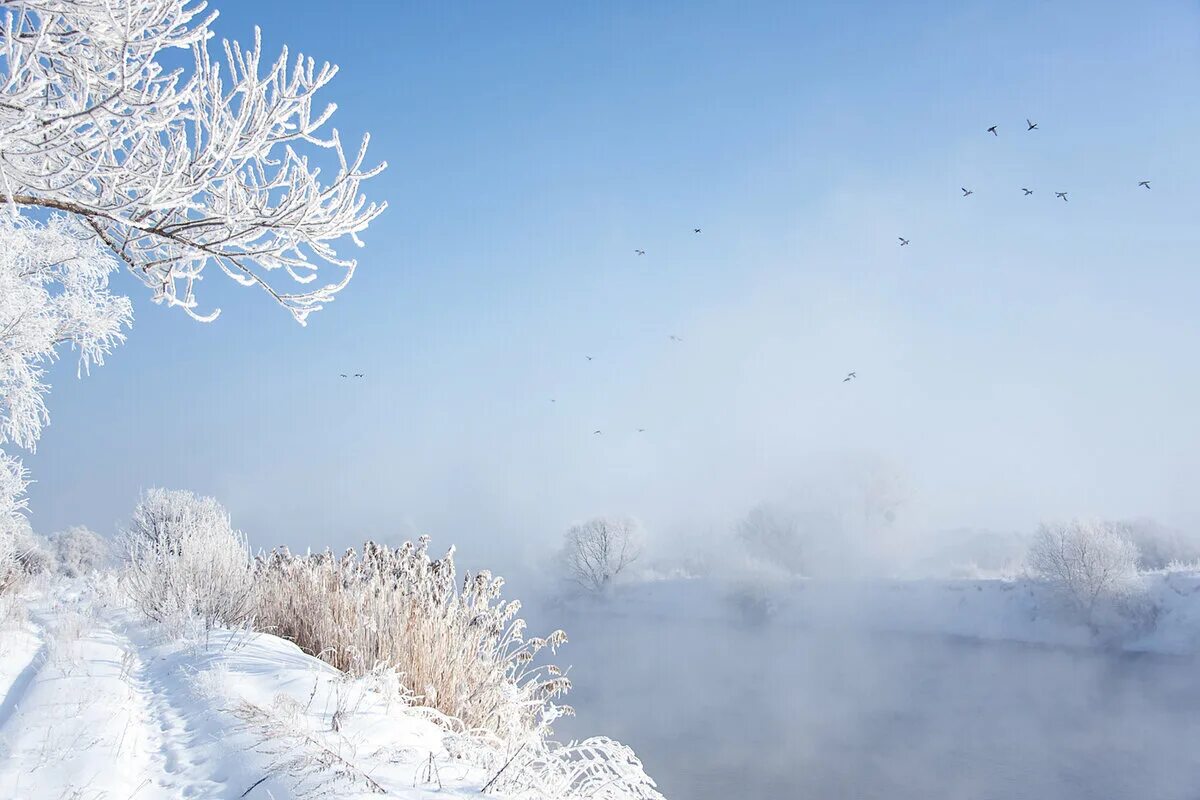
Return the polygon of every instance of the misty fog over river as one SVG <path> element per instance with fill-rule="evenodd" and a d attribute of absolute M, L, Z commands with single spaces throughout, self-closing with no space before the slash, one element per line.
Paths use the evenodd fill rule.
<path fill-rule="evenodd" d="M 634 618 L 598 607 L 554 612 L 572 639 L 558 663 L 570 666 L 575 688 L 568 699 L 579 715 L 558 723 L 559 739 L 581 738 L 601 731 L 632 746 L 667 797 L 682 800 L 809 798 L 861 798 L 865 800 L 919 800 L 959 798 L 1018 800 L 1193 799 L 1200 796 L 1200 691 L 1196 659 L 1068 649 L 912 635 L 818 631 L 769 622 L 757 625 L 663 616 Z"/>

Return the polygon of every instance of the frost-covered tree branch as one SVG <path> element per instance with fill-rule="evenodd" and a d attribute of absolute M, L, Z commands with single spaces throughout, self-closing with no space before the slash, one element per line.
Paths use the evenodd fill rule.
<path fill-rule="evenodd" d="M 109 292 L 108 277 L 117 268 L 113 259 L 76 221 L 58 215 L 45 224 L 0 217 L 0 446 L 11 444 L 32 451 L 49 417 L 43 398 L 49 388 L 44 381 L 46 367 L 57 358 L 60 345 L 78 350 L 78 369 L 85 372 L 93 364 L 102 364 L 106 355 L 125 339 L 123 329 L 132 324 L 132 308 L 128 299 Z M 24 509 L 25 472 L 18 459 L 0 452 L 0 518 Z"/>
<path fill-rule="evenodd" d="M 194 0 L 5 0 L 0 6 L 0 195 L 12 206 L 49 209 L 78 217 L 162 301 L 207 322 L 220 311 L 200 312 L 194 289 L 205 268 L 213 264 L 241 284 L 261 286 L 302 324 L 350 281 L 356 262 L 338 251 L 346 237 L 361 246 L 358 235 L 387 205 L 367 202 L 360 185 L 385 166 L 364 167 L 367 139 L 348 155 L 336 129 L 324 130 L 336 106 L 316 106 L 313 97 L 338 72 L 334 66 L 284 51 L 272 62 L 264 59 L 258 30 L 250 47 L 224 41 L 217 58 L 208 49 L 214 12 Z M 337 170 L 327 182 L 309 156 L 324 150 Z M 189 67 L 168 66 L 179 50 L 190 53 Z"/>

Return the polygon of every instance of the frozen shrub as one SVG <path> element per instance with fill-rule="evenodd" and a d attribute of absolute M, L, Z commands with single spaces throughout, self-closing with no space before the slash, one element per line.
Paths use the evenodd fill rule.
<path fill-rule="evenodd" d="M 1138 550 L 1116 525 L 1098 522 L 1073 521 L 1065 524 L 1043 524 L 1035 535 L 1026 561 L 1033 574 L 1051 585 L 1089 626 L 1096 628 L 1100 611 L 1121 611 L 1124 606 L 1132 607 L 1143 590 L 1137 570 Z"/>
<path fill-rule="evenodd" d="M 633 520 L 620 518 L 600 517 L 572 527 L 566 533 L 562 557 L 570 580 L 588 591 L 598 593 L 604 592 L 641 554 L 639 528 Z"/>
<path fill-rule="evenodd" d="M 9 593 L 19 588 L 25 576 L 17 560 L 16 540 L 14 535 L 15 521 L 13 517 L 0 516 L 0 594 Z"/>
<path fill-rule="evenodd" d="M 159 543 L 166 547 L 172 547 L 192 530 L 229 528 L 229 517 L 225 509 L 215 498 L 199 496 L 189 491 L 152 488 L 144 493 L 134 511 L 129 524 L 125 531 L 126 538 Z"/>
<path fill-rule="evenodd" d="M 524 638 L 525 622 L 516 616 L 521 604 L 500 599 L 503 580 L 488 573 L 466 574 L 458 584 L 452 550 L 440 559 L 429 558 L 427 536 L 394 549 L 368 541 L 361 556 L 351 550 L 338 559 L 329 552 L 298 557 L 280 549 L 258 558 L 255 572 L 259 590 L 255 625 L 261 629 L 291 640 L 304 650 L 355 676 L 381 667 L 394 668 L 418 702 L 451 717 L 467 729 L 486 732 L 508 743 L 538 732 L 564 710 L 552 701 L 569 689 L 569 681 L 554 666 L 535 666 L 535 657 L 543 648 L 552 651 L 567 639 L 561 630 L 545 638 Z"/>
<path fill-rule="evenodd" d="M 108 542 L 85 526 L 74 526 L 51 536 L 51 544 L 59 572 L 69 577 L 77 577 L 92 573 L 105 566 L 110 558 L 110 548 Z"/>
<path fill-rule="evenodd" d="M 0 527 L 6 528 L 6 533 L 2 534 L 8 541 L 16 568 L 26 576 L 34 576 L 52 572 L 54 568 L 54 560 L 46 540 L 34 532 L 27 519 L 19 515 L 13 515 L 0 523 Z"/>
<path fill-rule="evenodd" d="M 198 496 L 190 492 L 154 489 L 145 494 L 133 514 L 131 526 L 121 534 L 125 558 L 124 582 L 130 596 L 143 613 L 156 621 L 178 623 L 194 616 L 200 618 L 206 627 L 239 625 L 248 621 L 253 610 L 253 571 L 247 542 L 243 534 L 233 529 L 227 512 L 212 498 Z"/>

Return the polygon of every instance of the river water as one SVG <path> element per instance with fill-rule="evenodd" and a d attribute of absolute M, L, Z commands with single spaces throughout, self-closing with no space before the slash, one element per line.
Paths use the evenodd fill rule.
<path fill-rule="evenodd" d="M 786 798 L 886 800 L 976 799 L 983 800 L 1196 800 L 1200 795 L 1200 666 L 1193 660 L 887 634 L 820 631 L 670 618 L 646 620 L 591 611 L 559 617 L 572 636 L 560 662 L 570 663 L 575 689 L 569 698 L 579 715 L 558 725 L 559 739 L 607 734 L 632 746 L 667 797 L 676 800 L 760 800 Z"/>

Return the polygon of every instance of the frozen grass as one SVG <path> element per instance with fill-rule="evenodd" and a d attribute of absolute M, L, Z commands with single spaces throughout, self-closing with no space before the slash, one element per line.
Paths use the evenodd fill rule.
<path fill-rule="evenodd" d="M 457 580 L 452 549 L 439 559 L 429 558 L 427 536 L 394 549 L 368 541 L 361 556 L 351 550 L 338 559 L 330 553 L 296 556 L 281 548 L 257 559 L 255 580 L 258 596 L 255 624 L 260 629 L 284 637 L 348 674 L 359 676 L 383 667 L 395 670 L 417 701 L 455 720 L 466 730 L 496 737 L 500 742 L 511 743 L 542 735 L 553 718 L 570 710 L 553 702 L 570 688 L 569 680 L 553 665 L 537 664 L 537 655 L 567 641 L 560 630 L 544 638 L 525 638 L 525 622 L 517 616 L 521 604 L 500 599 L 503 580 L 485 571 Z"/>

